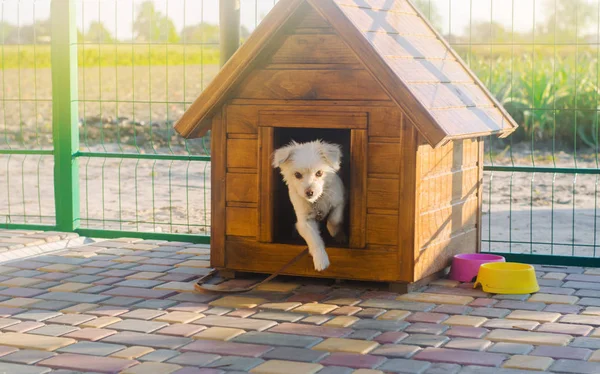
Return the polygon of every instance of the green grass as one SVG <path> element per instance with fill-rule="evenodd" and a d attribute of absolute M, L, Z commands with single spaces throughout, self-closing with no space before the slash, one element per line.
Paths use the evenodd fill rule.
<path fill-rule="evenodd" d="M 83 44 L 78 47 L 78 60 L 79 66 L 86 67 L 142 66 L 167 65 L 186 65 L 219 64 L 219 48 L 215 45 L 184 45 L 180 44 L 170 45 L 126 44 L 118 45 L 103 45 Z M 19 46 L 13 45 L 0 46 L 0 69 L 19 68 L 49 68 L 51 64 L 51 52 L 50 45 L 23 45 Z"/>

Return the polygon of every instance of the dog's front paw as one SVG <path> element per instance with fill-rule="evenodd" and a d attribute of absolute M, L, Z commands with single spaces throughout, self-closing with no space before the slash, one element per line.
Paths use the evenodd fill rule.
<path fill-rule="evenodd" d="M 329 267 L 330 263 L 329 259 L 327 255 L 316 255 L 318 256 L 313 256 L 313 261 L 315 270 L 318 271 L 322 271 Z"/>

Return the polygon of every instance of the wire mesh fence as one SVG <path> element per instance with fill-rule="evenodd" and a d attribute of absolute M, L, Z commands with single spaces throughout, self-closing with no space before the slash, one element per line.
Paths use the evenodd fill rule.
<path fill-rule="evenodd" d="M 598 209 L 599 141 L 598 118 L 600 78 L 600 0 L 415 0 L 417 6 L 443 34 L 521 126 L 508 140 L 487 139 L 483 227 L 484 251 L 578 257 L 598 257 Z M 76 225 L 94 234 L 106 231 L 182 233 L 208 235 L 210 227 L 210 138 L 186 141 L 174 134 L 171 126 L 219 70 L 219 0 L 75 0 L 78 89 L 77 106 L 78 113 L 79 215 Z M 1 70 L 0 147 L 0 225 L 56 225 L 55 187 L 53 171 L 52 106 L 52 20 L 50 0 L 4 0 L 0 5 Z M 241 0 L 241 43 L 275 4 L 275 0 Z"/>

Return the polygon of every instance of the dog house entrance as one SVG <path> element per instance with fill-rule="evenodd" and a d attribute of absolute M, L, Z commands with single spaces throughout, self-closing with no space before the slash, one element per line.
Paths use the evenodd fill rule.
<path fill-rule="evenodd" d="M 350 187 L 351 165 L 350 149 L 351 143 L 351 129 L 292 128 L 274 128 L 273 138 L 274 142 L 274 150 L 286 145 L 293 141 L 300 142 L 308 142 L 320 139 L 326 142 L 340 145 L 342 150 L 342 165 L 338 174 L 341 178 L 347 193 Z M 297 232 L 295 228 L 296 216 L 289 198 L 288 190 L 277 170 L 277 176 L 274 183 L 273 212 L 274 219 L 273 226 L 273 241 L 279 243 L 304 245 L 305 241 Z M 327 246 L 334 247 L 348 247 L 348 243 L 336 243 L 329 234 L 326 227 L 326 219 L 320 223 L 321 234 Z M 350 233 L 349 214 L 350 199 L 348 199 L 345 207 L 343 227 L 347 237 Z"/>

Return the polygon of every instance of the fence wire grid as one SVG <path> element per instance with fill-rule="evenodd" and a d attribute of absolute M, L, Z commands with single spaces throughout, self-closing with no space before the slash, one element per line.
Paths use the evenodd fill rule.
<path fill-rule="evenodd" d="M 517 132 L 507 139 L 486 138 L 483 220 L 483 247 L 484 251 L 574 259 L 600 257 L 598 238 L 598 213 L 600 64 L 600 0 L 416 0 L 415 4 L 446 38 L 521 126 Z M 75 33 L 70 40 L 78 55 L 75 64 L 78 120 L 75 158 L 79 167 L 75 228 L 81 233 L 100 236 L 128 233 L 149 237 L 156 232 L 168 235 L 190 234 L 206 239 L 210 231 L 210 143 L 208 138 L 186 141 L 173 132 L 172 125 L 219 70 L 219 0 L 75 0 Z M 0 99 L 0 227 L 53 229 L 57 227 L 56 190 L 70 187 L 55 181 L 54 166 L 56 146 L 65 140 L 53 134 L 53 102 L 64 88 L 52 89 L 52 49 L 57 47 L 51 35 L 63 17 L 51 12 L 51 0 L 5 0 L 0 3 Z M 241 0 L 241 44 L 274 5 L 274 0 Z"/>

